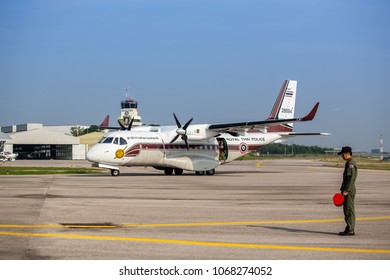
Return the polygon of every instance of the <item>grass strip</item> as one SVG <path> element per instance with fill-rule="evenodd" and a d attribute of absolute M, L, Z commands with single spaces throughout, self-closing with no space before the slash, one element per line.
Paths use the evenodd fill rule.
<path fill-rule="evenodd" d="M 3 175 L 42 175 L 65 174 L 99 174 L 107 172 L 107 171 L 103 169 L 93 168 L 86 168 L 64 167 L 18 167 L 4 166 L 0 166 L 0 176 Z"/>

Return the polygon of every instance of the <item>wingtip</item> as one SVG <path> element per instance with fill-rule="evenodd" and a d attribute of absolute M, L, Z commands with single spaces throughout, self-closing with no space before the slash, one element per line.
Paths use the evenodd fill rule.
<path fill-rule="evenodd" d="M 313 120 L 317 112 L 320 102 L 317 102 L 313 108 L 308 115 L 306 115 L 303 119 L 302 117 L 302 121 L 309 121 Z"/>

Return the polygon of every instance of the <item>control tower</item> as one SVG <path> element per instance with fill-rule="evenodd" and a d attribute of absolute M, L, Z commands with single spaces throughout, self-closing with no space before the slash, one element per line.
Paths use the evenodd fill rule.
<path fill-rule="evenodd" d="M 141 117 L 138 115 L 138 111 L 137 106 L 138 108 L 138 102 L 133 98 L 129 98 L 128 95 L 128 89 L 126 89 L 126 94 L 125 98 L 121 103 L 121 111 L 120 116 L 118 119 L 119 122 L 126 127 L 130 124 L 131 120 L 134 119 L 132 126 L 138 126 L 142 125 L 141 121 Z"/>

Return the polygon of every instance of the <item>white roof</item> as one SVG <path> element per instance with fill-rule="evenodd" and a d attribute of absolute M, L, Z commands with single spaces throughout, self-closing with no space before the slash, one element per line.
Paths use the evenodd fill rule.
<path fill-rule="evenodd" d="M 11 140 L 11 137 L 6 134 L 2 132 L 0 132 L 0 141 L 6 141 Z"/>
<path fill-rule="evenodd" d="M 11 144 L 21 144 L 50 145 L 60 145 L 79 144 L 80 142 L 79 138 L 68 135 L 66 135 L 63 133 L 51 130 L 50 128 L 43 127 L 43 128 L 26 131 L 14 133 L 10 134 L 13 140 L 8 142 Z"/>

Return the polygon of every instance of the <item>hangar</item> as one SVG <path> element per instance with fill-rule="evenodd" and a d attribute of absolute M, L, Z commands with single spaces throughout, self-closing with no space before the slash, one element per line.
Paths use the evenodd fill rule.
<path fill-rule="evenodd" d="M 0 131 L 0 152 L 2 152 L 4 148 L 5 142 L 11 140 L 11 137 L 10 137 L 4 133 Z"/>
<path fill-rule="evenodd" d="M 43 126 L 43 124 L 35 123 L 24 124 L 11 126 L 1 128 L 2 133 L 3 132 L 12 138 L 4 144 L 4 151 L 18 154 L 18 159 L 85 159 L 85 154 L 87 150 L 88 146 L 80 142 L 80 137 L 75 137 L 70 134 L 70 126 Z"/>
<path fill-rule="evenodd" d="M 5 152 L 18 153 L 18 159 L 85 159 L 88 149 L 99 141 L 107 131 L 103 132 L 95 132 L 89 133 L 76 137 L 71 135 L 71 127 L 86 129 L 91 126 L 78 125 L 66 126 L 45 126 L 40 123 L 27 123 L 24 124 L 0 127 L 4 137 L 4 141 L 0 141 L 3 147 Z M 133 98 L 127 98 L 128 90 L 126 88 L 126 97 L 121 103 L 121 114 L 118 121 L 127 127 L 131 119 L 134 119 L 134 126 L 138 125 L 142 125 L 141 118 L 138 114 L 138 102 Z M 10 136 L 12 140 L 5 138 Z"/>

